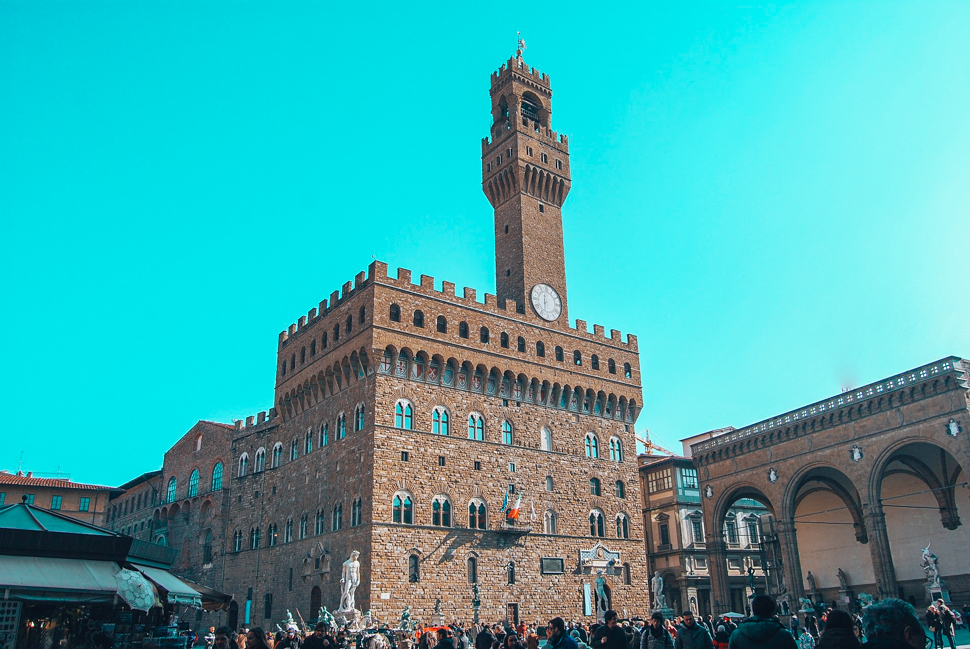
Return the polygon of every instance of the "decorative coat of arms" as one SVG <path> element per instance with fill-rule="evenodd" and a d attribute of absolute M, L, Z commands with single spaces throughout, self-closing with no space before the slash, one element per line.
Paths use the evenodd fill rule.
<path fill-rule="evenodd" d="M 858 445 L 854 445 L 850 450 L 850 457 L 851 461 L 857 463 L 861 461 L 864 457 L 864 455 L 862 447 Z"/>

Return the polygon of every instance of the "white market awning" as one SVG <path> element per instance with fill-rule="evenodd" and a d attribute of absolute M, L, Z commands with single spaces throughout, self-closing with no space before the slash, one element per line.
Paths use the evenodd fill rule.
<path fill-rule="evenodd" d="M 165 570 L 133 564 L 135 568 L 167 593 L 168 602 L 175 604 L 184 604 L 198 608 L 202 608 L 202 596 L 198 591 Z"/>
<path fill-rule="evenodd" d="M 47 601 L 111 602 L 118 590 L 115 575 L 120 571 L 116 562 L 76 559 L 2 555 L 0 559 L 0 591 L 9 591 L 9 596 L 17 599 Z"/>

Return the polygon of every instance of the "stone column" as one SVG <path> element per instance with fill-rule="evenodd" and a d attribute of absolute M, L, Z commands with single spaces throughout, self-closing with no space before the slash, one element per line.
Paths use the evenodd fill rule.
<path fill-rule="evenodd" d="M 731 604 L 731 596 L 726 561 L 726 553 L 725 542 L 720 539 L 715 539 L 709 534 L 707 544 L 709 559 L 709 572 L 710 576 L 712 600 L 711 604 L 713 612 L 717 615 L 729 612 Z"/>
<path fill-rule="evenodd" d="M 898 596 L 898 588 L 888 535 L 884 511 L 880 503 L 876 503 L 868 506 L 865 513 L 865 518 L 873 567 L 873 571 L 877 584 L 877 594 L 880 599 Z"/>
<path fill-rule="evenodd" d="M 805 596 L 794 519 L 785 520 L 777 519 L 778 535 L 782 558 L 784 562 L 784 570 L 785 580 L 790 597 L 789 606 L 797 605 L 799 599 Z"/>

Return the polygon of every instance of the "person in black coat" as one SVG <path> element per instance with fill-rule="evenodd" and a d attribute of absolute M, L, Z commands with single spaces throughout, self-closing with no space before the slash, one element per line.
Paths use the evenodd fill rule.
<path fill-rule="evenodd" d="M 855 634 L 854 623 L 852 618 L 847 612 L 837 609 L 828 613 L 824 631 L 821 634 L 815 649 L 859 649 L 861 644 Z"/>
<path fill-rule="evenodd" d="M 604 615 L 605 624 L 599 627 L 594 635 L 590 645 L 594 649 L 628 649 L 628 645 L 625 633 L 622 628 L 618 626 L 617 621 L 618 616 L 615 611 L 609 610 Z"/>

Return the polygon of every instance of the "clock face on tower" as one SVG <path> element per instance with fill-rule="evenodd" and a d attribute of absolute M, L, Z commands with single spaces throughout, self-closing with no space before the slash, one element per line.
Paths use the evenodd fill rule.
<path fill-rule="evenodd" d="M 531 300 L 533 308 L 540 317 L 548 321 L 554 321 L 559 317 L 562 311 L 562 302 L 557 292 L 550 286 L 546 284 L 537 284 L 532 288 L 531 295 Z"/>

